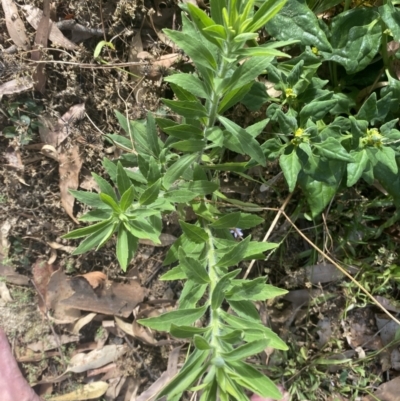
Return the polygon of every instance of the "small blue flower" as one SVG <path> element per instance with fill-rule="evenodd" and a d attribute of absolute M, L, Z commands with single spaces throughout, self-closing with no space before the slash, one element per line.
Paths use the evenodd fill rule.
<path fill-rule="evenodd" d="M 242 238 L 244 234 L 243 233 L 241 229 L 240 228 L 236 228 L 232 230 L 229 231 L 234 235 L 235 238 Z"/>

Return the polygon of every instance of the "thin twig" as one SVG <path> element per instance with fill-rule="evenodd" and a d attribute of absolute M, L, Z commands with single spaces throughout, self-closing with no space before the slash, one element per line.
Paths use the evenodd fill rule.
<path fill-rule="evenodd" d="M 344 269 L 339 265 L 328 255 L 324 252 L 309 239 L 303 234 L 299 228 L 295 225 L 287 214 L 282 210 L 282 213 L 292 226 L 306 242 L 307 242 L 321 255 L 329 261 L 346 276 L 363 292 L 378 306 L 381 310 L 395 322 L 400 325 L 400 321 L 396 318 L 380 303 L 375 299 L 373 295 L 368 292 L 363 286 Z"/>
<path fill-rule="evenodd" d="M 262 242 L 266 242 L 270 236 L 278 221 L 281 214 L 284 213 L 284 209 L 285 209 L 292 196 L 293 192 L 292 194 L 291 192 L 285 200 L 283 204 L 279 209 L 264 238 Z M 254 258 L 250 263 L 243 278 L 245 280 L 248 276 L 256 260 Z"/>

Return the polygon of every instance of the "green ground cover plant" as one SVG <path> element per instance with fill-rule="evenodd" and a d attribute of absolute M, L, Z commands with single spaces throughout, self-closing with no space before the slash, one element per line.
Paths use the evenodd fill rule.
<path fill-rule="evenodd" d="M 377 180 L 390 195 L 395 207 L 400 205 L 400 182 L 398 172 L 400 86 L 392 61 L 397 53 L 389 51 L 389 41 L 400 41 L 400 13 L 389 0 L 379 7 L 351 7 L 346 1 L 344 9 L 329 21 L 317 17 L 315 11 L 322 12 L 336 5 L 338 1 L 211 0 L 209 13 L 188 3 L 182 6 L 182 31 L 164 31 L 193 62 L 194 70 L 189 73 L 175 73 L 166 78 L 176 98 L 162 100 L 172 112 L 174 118 L 156 117 L 149 113 L 145 122 L 130 121 L 117 110 L 116 116 L 127 136 L 111 134 L 107 138 L 126 152 L 116 162 L 104 158 L 103 165 L 113 183 L 93 173 L 101 193 L 71 191 L 78 200 L 93 208 L 79 219 L 91 224 L 64 235 L 68 239 L 84 238 L 74 253 L 79 254 L 101 247 L 117 233 L 116 254 L 121 267 L 125 272 L 137 249 L 140 238 L 158 243 L 162 228 L 162 214 L 177 212 L 180 216 L 181 236 L 169 249 L 164 265 L 177 264 L 163 276 L 162 280 L 186 280 L 177 309 L 155 318 L 142 319 L 139 323 L 156 330 L 165 331 L 178 338 L 191 338 L 193 347 L 181 371 L 158 395 L 179 401 L 184 391 L 202 390 L 201 400 L 248 400 L 249 391 L 265 397 L 280 398 L 280 393 L 271 380 L 245 360 L 269 347 L 284 351 L 288 348 L 282 339 L 262 324 L 253 302 L 283 295 L 286 291 L 267 284 L 265 276 L 246 280 L 237 278 L 242 270 L 235 267 L 243 260 L 265 259 L 265 252 L 276 248 L 278 244 L 253 241 L 250 235 L 237 242 L 232 234 L 264 223 L 255 213 L 260 210 L 258 205 L 229 198 L 220 191 L 220 172 L 231 172 L 245 177 L 250 168 L 278 160 L 290 192 L 299 186 L 308 203 L 310 219 L 317 219 L 337 193 L 355 185 L 361 180 L 370 185 Z M 240 102 L 252 111 L 267 110 L 264 118 L 244 128 L 223 114 Z M 275 88 L 275 97 L 269 94 L 259 76 L 266 76 Z M 197 222 L 185 222 L 185 210 L 188 206 L 195 212 Z M 232 162 L 227 153 L 243 155 L 246 161 Z M 270 36 L 261 40 L 257 32 L 264 28 Z M 160 139 L 158 128 L 168 137 L 165 141 Z M 200 328 L 193 324 L 200 319 L 205 323 Z"/>

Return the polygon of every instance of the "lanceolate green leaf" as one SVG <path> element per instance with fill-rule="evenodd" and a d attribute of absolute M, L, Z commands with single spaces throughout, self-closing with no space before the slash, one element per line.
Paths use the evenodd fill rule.
<path fill-rule="evenodd" d="M 98 231 L 102 231 L 111 221 L 111 217 L 105 221 L 100 222 L 87 227 L 82 228 L 72 231 L 67 234 L 63 235 L 63 238 L 68 239 L 75 239 L 84 237 L 92 234 Z"/>
<path fill-rule="evenodd" d="M 242 360 L 248 357 L 259 353 L 265 350 L 269 344 L 269 340 L 260 340 L 240 346 L 229 352 L 222 354 L 224 360 L 229 361 L 237 361 Z"/>
<path fill-rule="evenodd" d="M 190 338 L 194 336 L 196 334 L 201 334 L 206 332 L 210 330 L 210 328 L 201 328 L 190 326 L 180 326 L 173 324 L 171 324 L 170 332 L 172 336 L 173 336 L 177 338 Z"/>
<path fill-rule="evenodd" d="M 166 189 L 169 189 L 174 182 L 183 174 L 185 170 L 187 170 L 197 157 L 197 154 L 189 154 L 191 155 L 186 155 L 182 157 L 171 166 L 168 169 L 164 176 L 163 180 L 163 184 Z"/>
<path fill-rule="evenodd" d="M 228 324 L 235 328 L 243 330 L 251 329 L 252 330 L 260 330 L 263 334 L 263 338 L 270 340 L 269 346 L 277 349 L 286 350 L 288 349 L 287 345 L 280 339 L 278 335 L 273 332 L 272 330 L 262 324 L 260 320 L 259 323 L 252 320 L 250 324 L 248 319 L 232 315 L 224 311 L 220 311 L 220 314 L 223 320 Z"/>
<path fill-rule="evenodd" d="M 168 37 L 169 37 L 187 54 L 191 57 L 195 64 L 201 65 L 207 68 L 216 69 L 217 63 L 213 55 L 201 41 L 193 37 L 191 37 L 181 32 L 170 30 L 165 28 L 164 31 Z"/>
<path fill-rule="evenodd" d="M 114 212 L 119 213 L 121 212 L 120 206 L 119 205 L 114 199 L 105 193 L 100 193 L 100 199 L 114 210 Z"/>
<path fill-rule="evenodd" d="M 94 248 L 99 245 L 104 238 L 108 233 L 110 228 L 114 226 L 114 224 L 112 221 L 108 221 L 106 225 L 99 229 L 82 241 L 78 247 L 74 250 L 73 255 L 78 255 L 86 252 Z"/>
<path fill-rule="evenodd" d="M 242 128 L 230 120 L 219 115 L 219 119 L 228 131 L 237 139 L 244 151 L 257 161 L 259 163 L 264 166 L 266 165 L 266 161 L 265 156 L 258 142 L 249 134 Z"/>
<path fill-rule="evenodd" d="M 98 193 L 79 191 L 73 190 L 69 190 L 70 193 L 79 201 L 89 206 L 97 208 L 106 209 L 111 209 L 108 205 L 101 201 L 101 200 Z"/>
<path fill-rule="evenodd" d="M 235 301 L 239 301 L 245 299 L 254 301 L 271 299 L 272 298 L 283 295 L 287 293 L 287 291 L 273 286 L 265 283 L 265 278 L 261 277 L 253 280 L 233 280 L 232 286 L 226 294 L 227 299 Z"/>
<path fill-rule="evenodd" d="M 117 243 L 116 250 L 117 258 L 123 271 L 126 271 L 128 265 L 135 253 L 137 248 L 138 242 L 137 238 L 136 238 L 121 224 L 118 229 Z"/>
<path fill-rule="evenodd" d="M 242 260 L 245 254 L 247 249 L 250 242 L 250 236 L 238 243 L 234 246 L 218 261 L 217 266 L 222 267 L 229 267 L 234 266 Z"/>
<path fill-rule="evenodd" d="M 205 351 L 195 350 L 186 361 L 184 365 L 180 371 L 162 390 L 157 396 L 158 398 L 164 395 L 168 395 L 168 399 L 176 395 L 181 393 L 189 388 L 196 380 L 199 377 L 204 373 L 208 366 L 209 365 L 204 363 L 209 355 L 209 351 Z"/>
<path fill-rule="evenodd" d="M 262 6 L 258 9 L 253 18 L 252 23 L 245 29 L 249 32 L 255 32 L 262 27 L 277 14 L 280 10 L 285 4 L 287 0 L 267 0 L 263 2 Z"/>
<path fill-rule="evenodd" d="M 235 382 L 239 383 L 262 397 L 266 397 L 274 399 L 281 399 L 282 395 L 279 391 L 275 384 L 264 374 L 260 372 L 256 369 L 250 365 L 243 362 L 230 362 L 229 365 L 231 366 L 232 370 L 229 371 L 229 376 L 233 378 Z"/>
<path fill-rule="evenodd" d="M 238 224 L 241 216 L 241 212 L 233 212 L 235 213 L 230 213 L 226 215 L 221 217 L 209 226 L 217 229 L 226 228 L 233 228 L 238 227 L 243 228 L 239 225 Z"/>
<path fill-rule="evenodd" d="M 165 104 L 175 112 L 187 118 L 198 118 L 207 116 L 207 111 L 201 103 L 197 101 L 180 101 L 174 100 L 162 99 Z"/>
<path fill-rule="evenodd" d="M 112 187 L 106 180 L 94 173 L 91 174 L 98 185 L 102 193 L 104 193 L 111 197 L 116 203 L 118 201 L 115 193 Z"/>
<path fill-rule="evenodd" d="M 157 128 L 156 128 L 154 116 L 153 117 L 152 113 L 148 113 L 147 118 L 146 130 L 148 142 L 153 154 L 157 159 L 160 154 L 160 141 L 158 137 Z"/>
<path fill-rule="evenodd" d="M 196 320 L 201 318 L 207 310 L 207 306 L 203 306 L 203 307 L 191 309 L 179 310 L 174 311 L 165 313 L 157 317 L 142 319 L 138 320 L 138 323 L 150 328 L 161 331 L 170 331 L 171 324 L 180 325 L 189 325 L 195 322 Z"/>
<path fill-rule="evenodd" d="M 210 282 L 209 276 L 204 266 L 198 261 L 190 257 L 186 256 L 182 248 L 179 248 L 179 257 L 181 269 L 185 272 L 187 278 L 192 280 L 199 284 L 206 284 Z"/>
<path fill-rule="evenodd" d="M 133 236 L 144 239 L 151 239 L 155 244 L 160 244 L 159 235 L 153 226 L 148 223 L 145 219 L 141 218 L 137 218 L 135 219 L 124 223 L 124 225 L 127 230 L 130 231 Z"/>
<path fill-rule="evenodd" d="M 132 185 L 122 194 L 120 202 L 120 207 L 123 212 L 125 212 L 132 204 L 134 200 L 135 194 L 133 185 Z"/>
<path fill-rule="evenodd" d="M 118 189 L 121 195 L 125 192 L 130 188 L 132 183 L 131 182 L 121 163 L 119 162 L 118 161 L 117 168 L 117 183 Z"/>
<path fill-rule="evenodd" d="M 231 280 L 237 276 L 240 272 L 240 268 L 226 274 L 219 279 L 217 284 L 214 290 L 211 295 L 211 308 L 214 310 L 218 309 L 221 305 L 222 302 L 225 297 L 225 291 L 229 284 Z"/>
<path fill-rule="evenodd" d="M 160 191 L 161 185 L 161 179 L 159 179 L 153 184 L 144 191 L 139 200 L 140 205 L 149 205 L 155 201 L 158 197 Z"/>
<path fill-rule="evenodd" d="M 206 232 L 201 228 L 197 226 L 187 223 L 181 220 L 179 223 L 183 231 L 186 235 L 186 236 L 189 240 L 199 244 L 202 243 L 206 242 L 208 240 L 208 236 Z"/>
<path fill-rule="evenodd" d="M 198 77 L 192 74 L 185 74 L 175 74 L 165 78 L 165 81 L 174 83 L 179 86 L 198 97 L 203 98 L 208 98 L 209 96 L 203 83 Z"/>

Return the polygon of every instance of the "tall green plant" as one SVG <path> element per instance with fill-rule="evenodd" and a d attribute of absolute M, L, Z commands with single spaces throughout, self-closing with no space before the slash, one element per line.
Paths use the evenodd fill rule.
<path fill-rule="evenodd" d="M 268 122 L 268 118 L 245 129 L 223 115 L 225 111 L 240 101 L 276 56 L 287 57 L 276 48 L 292 42 L 273 42 L 258 46 L 256 32 L 281 9 L 285 1 L 269 0 L 261 3 L 255 12 L 255 0 L 210 0 L 210 15 L 189 3 L 184 8 L 182 32 L 166 30 L 166 34 L 192 59 L 195 69 L 194 73 L 174 74 L 166 79 L 173 89 L 177 100 L 162 100 L 180 118 L 176 119 L 154 118 L 149 114 L 146 124 L 129 121 L 117 111 L 117 118 L 129 137 L 109 135 L 110 140 L 127 151 L 116 164 L 104 159 L 104 165 L 116 188 L 99 176 L 93 175 L 101 190 L 99 195 L 74 191 L 75 198 L 95 208 L 80 219 L 96 224 L 70 232 L 64 238 L 85 238 L 74 254 L 100 248 L 117 231 L 117 257 L 124 271 L 135 253 L 139 238 L 145 238 L 157 242 L 162 229 L 161 213 L 176 211 L 181 214 L 182 234 L 169 251 L 164 264 L 179 263 L 163 276 L 163 280 L 185 280 L 177 310 L 152 318 L 139 320 L 141 324 L 156 330 L 165 331 L 178 338 L 192 338 L 193 349 L 180 372 L 158 395 L 166 395 L 168 400 L 178 400 L 185 390 L 202 390 L 201 400 L 248 400 L 246 389 L 265 397 L 280 398 L 280 393 L 270 379 L 245 360 L 268 347 L 285 350 L 286 344 L 262 323 L 253 302 L 281 295 L 286 292 L 265 283 L 265 277 L 249 280 L 238 279 L 241 269 L 229 270 L 244 260 L 263 259 L 263 252 L 275 248 L 276 244 L 252 241 L 250 236 L 236 242 L 229 230 L 251 228 L 263 222 L 263 218 L 241 211 L 226 211 L 219 206 L 222 202 L 239 210 L 256 211 L 258 206 L 227 198 L 219 189 L 218 170 L 227 170 L 243 172 L 251 166 L 266 164 L 265 153 L 256 139 Z M 223 155 L 227 149 L 249 157 L 250 162 L 224 163 Z M 191 207 L 198 219 L 191 225 L 183 218 L 185 206 Z M 155 122 L 169 137 L 164 143 L 158 137 Z M 136 167 L 136 171 L 128 170 L 123 166 Z M 203 325 L 193 325 L 201 319 Z"/>

